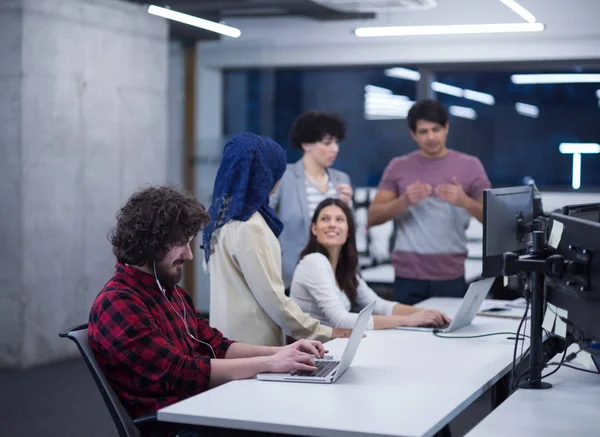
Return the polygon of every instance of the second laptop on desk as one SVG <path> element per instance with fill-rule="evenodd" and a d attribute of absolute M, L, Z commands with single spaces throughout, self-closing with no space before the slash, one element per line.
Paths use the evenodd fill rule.
<path fill-rule="evenodd" d="M 327 383 L 334 383 L 350 366 L 354 358 L 374 309 L 375 301 L 365 306 L 358 316 L 343 353 L 341 357 L 328 357 L 328 359 L 318 359 L 314 360 L 317 370 L 312 372 L 300 371 L 289 373 L 265 373 L 256 375 L 258 380 L 271 381 L 298 382 Z"/>
<path fill-rule="evenodd" d="M 487 296 L 494 282 L 495 278 L 487 278 L 471 283 L 467 292 L 455 316 L 450 324 L 446 327 L 408 327 L 402 326 L 395 328 L 403 330 L 424 331 L 435 331 L 445 333 L 454 331 L 468 325 L 472 322 L 483 302 Z"/>

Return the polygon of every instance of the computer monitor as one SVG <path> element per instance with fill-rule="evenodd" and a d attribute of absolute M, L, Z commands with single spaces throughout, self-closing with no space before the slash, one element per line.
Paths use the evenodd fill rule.
<path fill-rule="evenodd" d="M 568 326 L 569 331 L 581 346 L 587 342 L 600 341 L 600 223 L 593 214 L 589 214 L 592 209 L 568 208 L 564 210 L 568 215 L 557 213 L 549 214 L 552 221 L 552 230 L 549 244 L 554 253 L 562 256 L 566 261 L 570 262 L 561 278 L 557 278 L 546 274 L 546 295 L 547 301 L 560 308 L 567 310 L 567 319 L 573 324 Z M 583 216 L 591 219 L 579 218 Z"/>
<path fill-rule="evenodd" d="M 527 224 L 533 222 L 533 187 L 529 185 L 515 187 L 501 188 L 485 190 L 483 200 L 483 269 L 482 276 L 487 277 L 502 276 L 503 256 L 504 252 L 512 252 L 523 255 L 527 247 L 528 234 L 519 231 L 519 223 Z"/>
<path fill-rule="evenodd" d="M 591 221 L 593 222 L 600 223 L 600 203 L 591 203 L 589 204 L 567 205 L 562 208 L 562 214 L 565 215 Z"/>

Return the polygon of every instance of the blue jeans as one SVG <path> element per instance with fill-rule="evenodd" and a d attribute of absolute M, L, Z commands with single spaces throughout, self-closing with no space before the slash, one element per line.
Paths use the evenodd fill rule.
<path fill-rule="evenodd" d="M 393 294 L 395 301 L 409 305 L 413 305 L 431 297 L 464 297 L 467 290 L 466 283 L 464 277 L 451 280 L 422 280 L 397 277 L 395 279 Z"/>

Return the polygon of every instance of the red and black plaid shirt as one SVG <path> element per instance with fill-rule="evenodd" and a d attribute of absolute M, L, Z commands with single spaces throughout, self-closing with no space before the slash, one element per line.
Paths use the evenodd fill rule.
<path fill-rule="evenodd" d="M 89 341 L 98 363 L 125 407 L 134 418 L 154 412 L 163 407 L 208 389 L 211 371 L 210 361 L 212 354 L 210 348 L 191 339 L 186 332 L 182 319 L 174 311 L 156 285 L 154 277 L 135 268 L 117 263 L 115 274 L 93 302 L 88 325 Z M 233 342 L 227 339 L 217 330 L 210 327 L 197 313 L 189 295 L 185 290 L 178 288 L 176 292 L 167 289 L 166 294 L 174 307 L 182 317 L 184 312 L 182 302 L 175 294 L 179 293 L 185 303 L 186 322 L 193 336 L 210 344 L 218 358 L 224 358 L 228 348 Z"/>

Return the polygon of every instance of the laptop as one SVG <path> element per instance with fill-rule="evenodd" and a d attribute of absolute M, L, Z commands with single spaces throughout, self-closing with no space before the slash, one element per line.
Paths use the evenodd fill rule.
<path fill-rule="evenodd" d="M 442 333 L 452 332 L 463 327 L 468 325 L 472 322 L 483 302 L 487 296 L 494 282 L 495 278 L 487 278 L 471 283 L 454 318 L 450 324 L 446 326 L 436 327 L 430 327 L 426 326 L 420 327 L 405 327 L 403 326 L 395 328 L 402 330 L 421 331 L 430 332 L 434 331 Z"/>
<path fill-rule="evenodd" d="M 375 301 L 373 301 L 360 312 L 357 318 L 351 334 L 341 357 L 335 357 L 327 356 L 322 359 L 314 359 L 317 370 L 313 371 L 296 371 L 289 373 L 264 373 L 256 375 L 258 380 L 272 381 L 301 382 L 318 383 L 334 383 L 350 366 L 354 358 L 374 309 Z"/>

